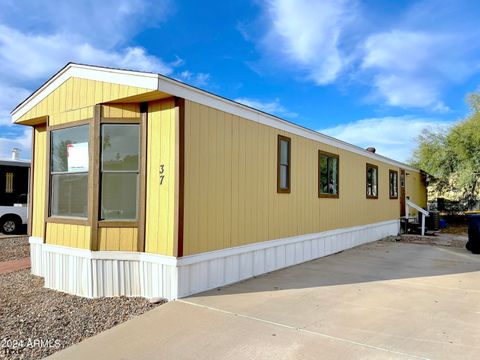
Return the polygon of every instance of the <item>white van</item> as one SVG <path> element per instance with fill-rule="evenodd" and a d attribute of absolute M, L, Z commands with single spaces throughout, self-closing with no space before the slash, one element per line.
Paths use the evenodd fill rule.
<path fill-rule="evenodd" d="M 22 226 L 27 224 L 28 218 L 28 208 L 26 204 L 15 204 L 12 206 L 0 206 L 0 232 L 8 235 L 18 233 L 22 227 Z"/>

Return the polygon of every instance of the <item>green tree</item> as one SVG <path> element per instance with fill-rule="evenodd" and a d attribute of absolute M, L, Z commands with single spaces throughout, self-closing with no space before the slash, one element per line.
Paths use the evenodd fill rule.
<path fill-rule="evenodd" d="M 471 208 L 479 198 L 480 190 L 480 94 L 471 94 L 468 99 L 471 110 L 470 114 L 462 121 L 447 129 L 443 128 L 435 129 L 425 129 L 418 138 L 418 145 L 413 155 L 412 165 L 420 168 L 434 177 L 429 182 L 430 187 L 435 193 L 448 197 L 443 194 L 456 194 L 456 198 L 465 203 L 467 207 Z"/>

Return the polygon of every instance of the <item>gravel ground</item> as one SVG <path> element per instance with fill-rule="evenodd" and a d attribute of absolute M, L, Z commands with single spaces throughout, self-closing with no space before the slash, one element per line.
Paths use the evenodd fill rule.
<path fill-rule="evenodd" d="M 404 234 L 399 237 L 394 237 L 395 240 L 407 243 L 422 244 L 452 247 L 455 248 L 463 248 L 464 250 L 467 241 L 467 237 L 459 235 L 453 234 L 446 234 L 442 233 L 435 236 L 425 236 L 423 237 L 419 235 L 409 234 Z"/>
<path fill-rule="evenodd" d="M 29 269 L 0 275 L 0 359 L 40 359 L 71 345 L 141 314 L 154 308 L 160 304 L 150 304 L 145 298 L 128 298 L 124 297 L 93 299 L 87 299 L 43 288 L 43 279 L 30 274 Z"/>
<path fill-rule="evenodd" d="M 3 261 L 13 260 L 25 258 L 30 256 L 29 248 L 28 237 L 0 237 L 0 262 Z"/>
<path fill-rule="evenodd" d="M 446 228 L 441 230 L 441 233 L 449 234 L 464 235 L 468 235 L 468 226 L 465 224 L 449 224 Z"/>

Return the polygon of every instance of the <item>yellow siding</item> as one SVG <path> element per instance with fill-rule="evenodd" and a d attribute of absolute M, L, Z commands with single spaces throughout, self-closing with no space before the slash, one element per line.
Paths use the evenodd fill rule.
<path fill-rule="evenodd" d="M 34 128 L 33 170 L 34 175 L 33 190 L 32 196 L 33 196 L 32 227 L 32 236 L 44 237 L 45 200 L 46 184 L 46 126 L 38 126 Z"/>
<path fill-rule="evenodd" d="M 176 145 L 176 113 L 173 99 L 149 103 L 147 153 L 147 187 L 146 210 L 146 229 L 145 252 L 174 256 L 176 252 L 175 231 L 175 189 Z M 161 174 L 165 176 L 161 185 L 160 182 Z M 164 168 L 164 173 L 160 174 L 162 164 Z"/>
<path fill-rule="evenodd" d="M 132 104 L 126 103 L 128 104 L 112 104 L 103 106 L 103 118 L 140 118 L 140 104 Z"/>
<path fill-rule="evenodd" d="M 389 169 L 395 170 L 399 169 L 354 153 L 291 134 L 192 102 L 187 100 L 185 118 L 185 189 L 184 254 L 188 255 L 258 242 L 395 219 L 401 214 L 399 200 L 389 200 Z M 318 198 L 318 149 L 340 155 L 340 199 Z M 291 138 L 291 194 L 277 194 L 277 137 L 279 133 Z M 366 199 L 366 162 L 379 166 L 379 199 Z"/>
<path fill-rule="evenodd" d="M 89 249 L 90 245 L 90 237 L 91 227 L 89 226 L 67 224 L 47 223 L 46 243 L 56 245 L 85 249 Z"/>
<path fill-rule="evenodd" d="M 49 125 L 56 125 L 74 121 L 93 117 L 93 105 L 149 92 L 152 91 L 147 89 L 120 85 L 97 81 L 77 78 L 74 77 L 67 80 L 27 113 L 18 120 L 17 123 L 28 120 L 49 115 Z"/>
<path fill-rule="evenodd" d="M 414 203 L 424 208 L 428 207 L 427 206 L 427 198 L 426 189 L 422 175 L 419 173 L 406 170 L 406 182 L 405 180 L 406 187 L 406 196 L 410 197 L 410 200 Z M 410 209 L 409 211 L 412 215 L 416 215 L 418 212 L 414 209 Z"/>
<path fill-rule="evenodd" d="M 114 251 L 136 251 L 137 245 L 138 232 L 137 228 L 99 228 L 98 248 L 99 250 Z"/>

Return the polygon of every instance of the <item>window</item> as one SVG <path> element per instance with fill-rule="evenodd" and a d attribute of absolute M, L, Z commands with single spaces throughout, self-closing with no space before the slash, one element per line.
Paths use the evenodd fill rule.
<path fill-rule="evenodd" d="M 101 213 L 100 215 L 102 220 L 137 220 L 139 174 L 140 130 L 138 124 L 104 124 L 102 127 L 102 136 L 101 147 L 102 151 L 101 160 Z"/>
<path fill-rule="evenodd" d="M 278 135 L 277 168 L 277 193 L 290 193 L 290 185 L 291 177 L 290 173 L 291 151 L 291 139 L 282 135 Z"/>
<path fill-rule="evenodd" d="M 322 198 L 339 198 L 339 156 L 334 154 L 327 153 L 319 150 L 318 154 L 319 168 L 319 183 L 318 196 Z"/>
<path fill-rule="evenodd" d="M 389 173 L 389 191 L 390 199 L 398 199 L 398 172 L 393 170 L 390 170 Z"/>
<path fill-rule="evenodd" d="M 50 156 L 51 161 L 50 166 L 50 182 L 51 186 L 50 199 L 50 215 L 54 216 L 75 217 L 86 218 L 88 214 L 88 182 L 89 160 L 89 146 L 88 142 L 89 134 L 89 129 L 88 125 L 84 125 L 60 130 L 51 131 Z"/>
<path fill-rule="evenodd" d="M 6 182 L 5 193 L 13 193 L 14 191 L 13 182 L 14 174 L 10 172 L 8 172 L 4 175 L 6 175 L 5 184 Z"/>
<path fill-rule="evenodd" d="M 376 165 L 368 164 L 367 162 L 366 169 L 366 194 L 367 198 L 372 199 L 378 199 L 378 168 Z"/>

